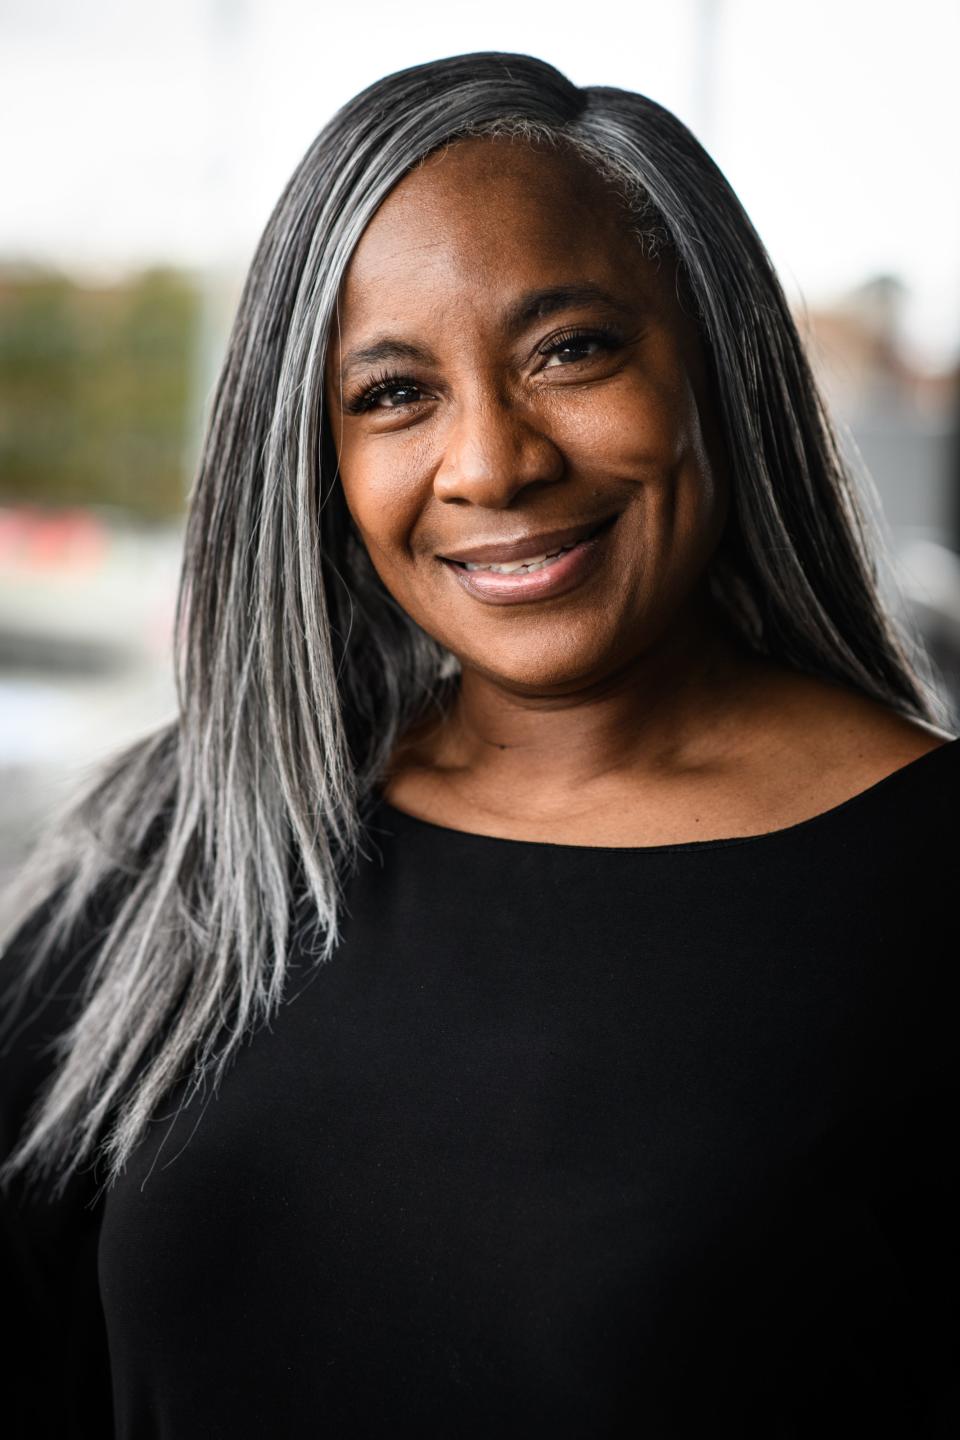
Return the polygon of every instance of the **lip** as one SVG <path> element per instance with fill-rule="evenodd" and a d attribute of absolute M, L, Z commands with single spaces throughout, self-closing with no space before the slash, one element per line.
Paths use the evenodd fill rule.
<path fill-rule="evenodd" d="M 499 574 L 489 571 L 469 571 L 445 558 L 443 563 L 464 590 L 482 602 L 499 605 L 533 602 L 565 594 L 584 582 L 602 564 L 607 538 L 613 527 L 615 516 L 602 524 L 600 529 L 575 545 L 551 565 L 530 573 Z M 543 550 L 528 550 L 531 555 L 540 554 Z M 494 561 L 476 563 L 500 563 Z"/>
<path fill-rule="evenodd" d="M 526 560 L 572 544 L 587 537 L 614 518 L 608 515 L 562 529 L 506 540 L 484 543 L 468 548 L 447 551 L 438 555 L 439 559 L 458 563 L 503 564 Z"/>

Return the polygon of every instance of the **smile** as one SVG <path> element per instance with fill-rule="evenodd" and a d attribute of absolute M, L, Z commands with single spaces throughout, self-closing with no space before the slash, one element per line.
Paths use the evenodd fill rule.
<path fill-rule="evenodd" d="M 481 563 L 443 558 L 443 562 L 466 591 L 477 599 L 494 604 L 511 604 L 545 599 L 567 593 L 585 581 L 601 565 L 606 548 L 605 540 L 615 521 L 614 515 L 582 538 L 543 553 L 511 561 Z"/>
<path fill-rule="evenodd" d="M 569 550 L 576 547 L 572 544 L 526 561 L 518 561 L 510 563 L 484 565 L 470 562 L 453 562 L 462 564 L 467 571 L 489 571 L 500 574 L 510 574 L 522 571 L 528 573 L 553 563 Z"/>

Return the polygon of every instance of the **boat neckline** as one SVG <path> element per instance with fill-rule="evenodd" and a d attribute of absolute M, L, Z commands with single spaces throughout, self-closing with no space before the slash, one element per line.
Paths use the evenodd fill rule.
<path fill-rule="evenodd" d="M 562 851 L 637 854 L 677 851 L 704 851 L 788 838 L 846 814 L 914 775 L 918 769 L 925 769 L 936 755 L 952 750 L 958 754 L 959 735 L 909 761 L 838 804 L 805 819 L 768 831 L 747 835 L 633 846 L 589 845 L 501 836 L 459 829 L 415 816 L 395 806 L 378 792 L 376 809 L 404 825 L 467 841 L 532 849 L 545 849 Z"/>

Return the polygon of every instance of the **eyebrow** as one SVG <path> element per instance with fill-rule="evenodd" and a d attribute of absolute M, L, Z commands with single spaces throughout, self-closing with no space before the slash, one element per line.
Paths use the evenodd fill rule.
<path fill-rule="evenodd" d="M 589 283 L 542 288 L 522 295 L 505 310 L 502 321 L 507 334 L 513 337 L 521 333 L 534 322 L 568 309 L 591 305 L 599 305 L 624 317 L 632 313 L 633 307 L 601 286 Z M 357 369 L 389 362 L 435 363 L 435 358 L 429 350 L 398 338 L 386 336 L 351 350 L 341 360 L 341 374 L 346 375 Z"/>
<path fill-rule="evenodd" d="M 590 283 L 550 287 L 534 291 L 522 296 L 509 307 L 504 316 L 505 327 L 510 334 L 521 332 L 536 320 L 546 318 L 565 309 L 591 305 L 597 305 L 624 315 L 630 313 L 632 308 L 625 301 L 598 285 Z"/>
<path fill-rule="evenodd" d="M 410 361 L 422 363 L 433 363 L 434 358 L 430 352 L 411 343 L 390 337 L 385 337 L 368 345 L 353 349 L 341 360 L 341 373 L 345 375 L 353 370 L 390 361 Z"/>

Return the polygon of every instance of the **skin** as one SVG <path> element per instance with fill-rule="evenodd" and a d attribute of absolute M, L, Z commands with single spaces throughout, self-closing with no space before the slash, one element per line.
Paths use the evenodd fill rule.
<path fill-rule="evenodd" d="M 429 718 L 397 748 L 384 790 L 393 805 L 436 823 L 504 837 L 577 844 L 641 845 L 759 833 L 819 814 L 950 738 L 858 694 L 750 655 L 710 601 L 706 575 L 728 516 L 730 483 L 698 331 L 679 300 L 674 262 L 645 259 L 619 200 L 581 159 L 505 139 L 470 139 L 431 156 L 390 193 L 361 238 L 341 286 L 338 334 L 328 356 L 325 389 L 347 507 L 380 578 L 406 612 L 461 660 L 463 681 L 449 715 Z M 603 518 L 616 513 L 601 567 L 569 593 L 509 607 L 486 604 L 465 592 L 439 557 L 451 550 Z M 536 291 L 593 286 L 616 302 L 583 297 L 511 317 Z M 407 349 L 376 360 L 358 354 L 386 341 Z"/>

